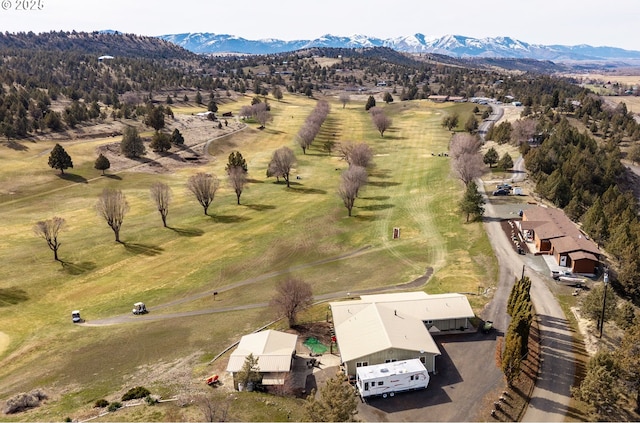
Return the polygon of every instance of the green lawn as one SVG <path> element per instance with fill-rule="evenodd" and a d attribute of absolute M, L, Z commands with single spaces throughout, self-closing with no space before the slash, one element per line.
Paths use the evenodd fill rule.
<path fill-rule="evenodd" d="M 4 165 L 0 173 L 0 254 L 4 260 L 0 272 L 0 331 L 9 336 L 9 345 L 0 355 L 0 400 L 37 387 L 56 393 L 47 406 L 27 414 L 6 417 L 19 420 L 59 420 L 98 399 L 130 388 L 146 364 L 172 362 L 186 356 L 213 356 L 237 339 L 274 319 L 269 308 L 105 327 L 79 327 L 71 324 L 70 311 L 79 308 L 87 321 L 130 312 L 133 302 L 144 300 L 153 314 L 156 306 L 205 291 L 221 290 L 215 303 L 208 297 L 156 311 L 162 313 L 267 302 L 277 282 L 291 275 L 312 283 L 314 295 L 394 285 L 411 281 L 431 267 L 435 271 L 424 291 L 431 293 L 468 292 L 495 285 L 496 262 L 481 223 L 467 224 L 456 208 L 464 186 L 450 177 L 448 158 L 431 154 L 446 151 L 450 134 L 439 125 L 447 112 L 469 113 L 472 105 L 415 101 L 384 105 L 395 123 L 382 139 L 364 110 L 364 104 L 350 103 L 344 110 L 336 99 L 329 99 L 333 108 L 313 146 L 303 155 L 294 136 L 315 104 L 315 100 L 289 95 L 282 102 L 270 101 L 274 120 L 263 131 L 254 126 L 211 144 L 211 164 L 160 175 L 121 172 L 115 177 L 101 177 L 93 167 L 96 146 L 114 139 L 62 144 L 75 162 L 64 179 L 46 165 L 52 142 L 25 143 L 22 151 L 0 146 L 0 159 Z M 333 141 L 368 142 L 375 154 L 368 185 L 361 191 L 350 219 L 336 192 L 345 163 L 326 151 L 323 144 Z M 112 231 L 95 213 L 95 200 L 105 186 L 123 190 L 131 207 L 122 227 L 121 244 L 115 243 Z M 187 178 L 199 170 L 214 173 L 224 180 L 207 217 L 185 186 Z M 227 155 L 236 148 L 246 157 L 252 182 L 244 192 L 239 206 L 223 178 Z M 273 150 L 285 144 L 294 150 L 298 160 L 290 190 L 264 175 Z M 61 235 L 60 263 L 55 262 L 44 241 L 32 234 L 35 221 L 62 216 L 68 225 Z M 158 180 L 168 184 L 174 192 L 166 229 L 149 198 L 149 186 Z M 177 394 L 179 390 L 159 380 L 149 385 L 169 396 Z M 487 299 L 470 295 L 472 306 L 478 311 Z M 191 369 L 196 379 L 208 371 L 206 365 Z M 401 239 L 392 239 L 392 228 L 401 227 Z M 225 104 L 224 110 L 241 107 L 243 102 Z M 336 258 L 366 248 L 361 254 L 341 259 Z"/>

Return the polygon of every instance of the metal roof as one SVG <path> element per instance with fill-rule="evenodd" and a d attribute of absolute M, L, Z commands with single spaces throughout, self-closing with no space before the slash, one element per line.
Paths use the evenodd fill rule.
<path fill-rule="evenodd" d="M 232 372 L 237 372 L 241 370 L 247 356 L 251 354 L 258 359 L 258 365 L 260 373 L 271 372 L 281 372 L 290 370 L 292 357 L 295 352 L 297 340 L 297 335 L 271 330 L 264 331 L 243 336 L 240 341 L 236 350 L 232 353 L 227 367 L 227 371 Z"/>
<path fill-rule="evenodd" d="M 368 305 L 350 318 L 335 326 L 335 331 L 338 342 L 341 357 L 343 362 L 359 358 L 374 353 L 390 349 L 399 349 L 439 355 L 440 351 L 422 321 L 394 308 L 381 304 L 374 303 Z"/>

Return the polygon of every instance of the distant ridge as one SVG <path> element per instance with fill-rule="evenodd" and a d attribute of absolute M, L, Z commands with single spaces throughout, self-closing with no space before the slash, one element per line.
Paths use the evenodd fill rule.
<path fill-rule="evenodd" d="M 156 37 L 143 36 L 134 34 L 128 34 L 115 31 L 87 32 L 78 32 L 52 31 L 37 34 L 30 32 L 11 33 L 7 32 L 0 32 L 0 49 L 12 49 L 54 52 L 59 51 L 69 51 L 99 56 L 108 55 L 118 57 L 140 57 L 156 59 L 160 58 L 173 59 L 195 57 L 194 53 L 175 44 Z"/>
<path fill-rule="evenodd" d="M 531 44 L 508 37 L 490 37 L 481 39 L 458 35 L 447 35 L 437 38 L 431 38 L 419 33 L 412 35 L 384 39 L 359 35 L 346 37 L 327 34 L 312 40 L 298 40 L 288 41 L 273 39 L 250 40 L 229 34 L 199 33 L 182 33 L 158 36 L 164 40 L 169 41 L 195 53 L 207 54 L 226 53 L 257 54 L 267 54 L 280 53 L 315 47 L 356 48 L 379 47 L 387 47 L 400 52 L 413 53 L 436 53 L 461 58 L 504 58 L 569 61 L 636 60 L 640 60 L 640 52 L 613 47 L 595 47 L 587 45 L 568 46 L 560 45 L 543 45 Z"/>

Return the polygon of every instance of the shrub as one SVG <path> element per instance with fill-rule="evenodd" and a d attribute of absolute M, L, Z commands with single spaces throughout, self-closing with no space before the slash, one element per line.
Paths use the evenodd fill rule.
<path fill-rule="evenodd" d="M 106 400 L 104 399 L 100 399 L 96 401 L 94 405 L 95 408 L 103 408 L 108 406 L 109 404 L 110 403 Z"/>
<path fill-rule="evenodd" d="M 109 412 L 114 412 L 120 408 L 122 407 L 122 405 L 121 403 L 116 401 L 109 404 L 108 409 Z"/>
<path fill-rule="evenodd" d="M 138 387 L 132 388 L 128 391 L 122 396 L 122 401 L 126 401 L 128 400 L 144 398 L 150 395 L 151 394 L 149 390 L 143 387 Z"/>
<path fill-rule="evenodd" d="M 5 414 L 12 414 L 20 412 L 30 408 L 38 407 L 43 400 L 47 399 L 47 395 L 39 390 L 35 390 L 29 393 L 21 393 L 16 395 L 8 400 L 7 399 L 6 407 L 4 411 Z"/>
<path fill-rule="evenodd" d="M 149 395 L 145 397 L 145 400 L 148 405 L 154 405 L 158 403 L 159 401 L 159 399 L 158 398 L 154 396 Z"/>

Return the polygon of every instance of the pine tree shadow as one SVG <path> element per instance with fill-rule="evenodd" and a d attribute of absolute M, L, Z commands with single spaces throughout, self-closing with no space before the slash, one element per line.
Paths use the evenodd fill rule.
<path fill-rule="evenodd" d="M 63 261 L 61 259 L 62 268 L 63 272 L 69 275 L 79 275 L 93 270 L 98 266 L 93 262 L 87 262 L 75 263 Z"/>
<path fill-rule="evenodd" d="M 4 307 L 18 304 L 25 301 L 29 299 L 27 292 L 19 288 L 14 287 L 12 288 L 0 288 L 0 307 Z"/>
<path fill-rule="evenodd" d="M 20 151 L 28 151 L 29 147 L 22 144 L 18 142 L 13 140 L 9 140 L 4 143 L 5 146 L 13 150 Z"/>
<path fill-rule="evenodd" d="M 82 176 L 70 173 L 66 173 L 62 174 L 58 174 L 59 178 L 70 182 L 79 183 L 88 183 L 87 179 Z"/>
<path fill-rule="evenodd" d="M 126 250 L 134 254 L 138 254 L 150 256 L 156 256 L 162 253 L 164 249 L 160 247 L 152 245 L 148 245 L 137 243 L 129 243 L 123 242 L 122 244 L 124 245 Z"/>
<path fill-rule="evenodd" d="M 242 204 L 243 206 L 252 210 L 259 211 L 272 210 L 276 208 L 277 207 L 273 205 L 257 204 Z"/>
<path fill-rule="evenodd" d="M 211 216 L 211 217 L 215 222 L 228 224 L 229 223 L 237 223 L 246 221 L 251 220 L 251 218 L 243 216 L 231 215 L 213 215 L 215 216 Z"/>

